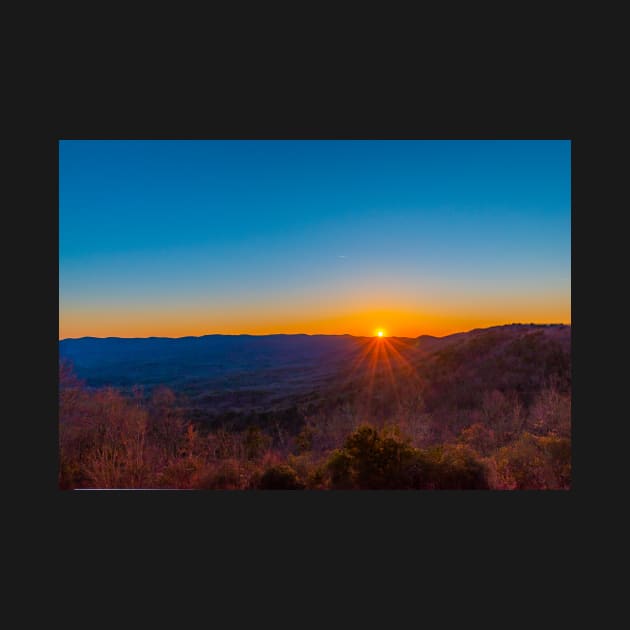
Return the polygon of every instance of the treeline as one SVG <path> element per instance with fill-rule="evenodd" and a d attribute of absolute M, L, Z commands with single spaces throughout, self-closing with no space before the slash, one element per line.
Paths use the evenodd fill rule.
<path fill-rule="evenodd" d="M 420 390 L 402 391 L 397 413 L 387 420 L 364 422 L 359 408 L 341 404 L 310 415 L 304 414 L 299 432 L 285 430 L 280 422 L 261 428 L 253 426 L 237 431 L 191 423 L 178 405 L 175 394 L 167 388 L 156 388 L 147 400 L 139 390 L 129 397 L 112 388 L 89 390 L 73 374 L 67 363 L 60 366 L 60 456 L 59 479 L 60 488 L 306 489 L 569 489 L 571 482 L 570 395 L 551 383 L 540 390 L 527 407 L 514 392 L 505 394 L 498 390 L 485 393 L 479 406 L 448 418 L 428 412 Z"/>

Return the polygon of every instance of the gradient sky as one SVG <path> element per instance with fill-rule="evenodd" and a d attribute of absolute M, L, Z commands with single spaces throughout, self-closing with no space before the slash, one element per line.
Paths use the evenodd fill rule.
<path fill-rule="evenodd" d="M 88 336 L 176 336 L 211 334 L 314 333 L 372 335 L 379 327 L 396 336 L 440 335 L 511 322 L 570 323 L 570 202 L 570 141 L 215 141 L 60 141 L 59 207 L 60 338 Z"/>

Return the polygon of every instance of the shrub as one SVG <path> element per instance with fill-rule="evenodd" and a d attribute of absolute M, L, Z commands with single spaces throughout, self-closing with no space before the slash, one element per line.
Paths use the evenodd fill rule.
<path fill-rule="evenodd" d="M 178 459 L 167 465 L 157 477 L 157 484 L 159 488 L 174 489 L 183 489 L 190 488 L 192 476 L 195 472 L 194 464 L 186 460 Z"/>
<path fill-rule="evenodd" d="M 496 440 L 493 430 L 478 422 L 462 430 L 459 436 L 459 440 L 464 444 L 469 446 L 476 451 L 484 455 L 488 454 L 495 448 Z"/>
<path fill-rule="evenodd" d="M 247 430 L 244 440 L 245 453 L 247 460 L 254 460 L 260 458 L 270 445 L 271 439 L 261 431 L 259 427 L 251 426 Z"/>
<path fill-rule="evenodd" d="M 327 489 L 327 480 L 326 469 L 324 465 L 320 465 L 310 471 L 307 477 L 306 484 L 307 488 L 317 490 L 323 490 Z"/>
<path fill-rule="evenodd" d="M 107 488 L 136 488 L 144 486 L 149 476 L 145 454 L 145 444 L 147 420 L 147 413 L 137 405 L 128 401 L 119 393 L 110 387 L 96 393 L 91 400 L 93 421 L 90 430 L 91 445 L 84 457 L 84 469 L 90 481 L 90 487 Z"/>
<path fill-rule="evenodd" d="M 560 393 L 555 387 L 549 387 L 540 391 L 532 406 L 530 413 L 530 426 L 533 433 L 540 434 L 544 434 L 551 433 L 560 437 L 569 438 L 571 434 L 571 399 L 569 395 Z"/>
<path fill-rule="evenodd" d="M 379 432 L 372 427 L 363 426 L 348 437 L 343 448 L 336 451 L 330 456 L 327 465 L 332 487 L 339 489 L 357 488 L 362 489 L 484 489 L 488 487 L 484 467 L 475 457 L 472 451 L 464 447 L 455 447 L 425 451 L 417 449 L 410 445 L 409 441 L 392 431 Z"/>
<path fill-rule="evenodd" d="M 305 488 L 304 484 L 299 479 L 296 472 L 289 466 L 285 464 L 281 464 L 267 469 L 262 476 L 259 483 L 258 488 L 266 490 L 300 490 Z"/>
<path fill-rule="evenodd" d="M 352 456 L 344 450 L 335 450 L 327 461 L 327 469 L 330 475 L 332 487 L 338 489 L 352 489 L 355 485 L 355 476 L 353 468 L 354 461 Z"/>
<path fill-rule="evenodd" d="M 59 488 L 63 490 L 83 487 L 88 480 L 86 478 L 79 462 L 73 459 L 66 458 L 61 455 L 59 465 L 59 473 L 58 478 Z"/>
<path fill-rule="evenodd" d="M 305 453 L 311 451 L 313 447 L 313 443 L 314 433 L 313 428 L 306 424 L 295 438 L 296 450 L 299 453 Z"/>
<path fill-rule="evenodd" d="M 224 460 L 217 465 L 206 469 L 200 473 L 194 481 L 194 487 L 198 489 L 215 490 L 234 490 L 241 489 L 244 484 L 244 476 L 238 461 L 234 460 Z"/>
<path fill-rule="evenodd" d="M 177 457 L 185 447 L 185 434 L 186 426 L 180 409 L 176 408 L 176 398 L 172 390 L 165 387 L 158 387 L 153 391 L 150 403 L 147 430 L 147 436 L 155 447 L 161 451 L 163 457 L 167 459 Z"/>
<path fill-rule="evenodd" d="M 506 489 L 569 489 L 571 481 L 571 446 L 569 438 L 560 438 L 552 436 L 538 437 L 525 432 L 517 441 L 499 450 L 495 458 L 496 467 L 499 487 Z"/>
<path fill-rule="evenodd" d="M 428 457 L 427 475 L 430 486 L 435 489 L 488 489 L 487 473 L 484 466 L 477 458 L 475 452 L 465 445 L 450 445 L 445 447 L 440 447 L 429 452 Z"/>
<path fill-rule="evenodd" d="M 409 487 L 409 468 L 416 458 L 418 451 L 396 434 L 387 435 L 381 434 L 375 429 L 364 425 L 348 437 L 344 448 L 350 457 L 354 467 L 354 475 L 359 487 L 378 489 Z"/>
<path fill-rule="evenodd" d="M 417 468 L 419 451 L 395 433 L 381 433 L 371 426 L 362 426 L 347 438 L 343 448 L 334 452 L 328 460 L 328 469 L 330 474 L 332 487 L 340 489 L 358 488 L 363 489 L 393 489 L 412 488 L 417 477 Z"/>
<path fill-rule="evenodd" d="M 285 462 L 287 465 L 295 471 L 299 479 L 304 481 L 308 488 L 318 487 L 325 483 L 325 477 L 322 477 L 321 463 L 311 452 L 298 455 L 289 454 Z"/>
<path fill-rule="evenodd" d="M 567 438 L 561 438 L 553 436 L 538 437 L 538 444 L 544 452 L 552 469 L 558 487 L 564 489 L 569 489 L 571 484 L 571 441 Z"/>

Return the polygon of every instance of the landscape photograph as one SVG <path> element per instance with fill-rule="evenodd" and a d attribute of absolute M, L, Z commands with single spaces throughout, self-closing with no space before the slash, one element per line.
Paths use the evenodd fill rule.
<path fill-rule="evenodd" d="M 326 490 L 571 490 L 571 141 L 564 140 L 59 140 L 59 490 Z"/>

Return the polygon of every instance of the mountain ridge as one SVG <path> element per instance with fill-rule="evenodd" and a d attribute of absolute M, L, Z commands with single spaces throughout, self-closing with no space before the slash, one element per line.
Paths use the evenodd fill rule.
<path fill-rule="evenodd" d="M 99 337 L 90 335 L 79 337 L 70 337 L 60 338 L 58 342 L 92 340 L 174 340 L 216 338 L 244 338 L 297 337 L 351 337 L 363 339 L 374 337 L 367 335 L 354 335 L 347 333 L 328 334 L 324 333 L 280 333 L 260 334 L 242 333 L 234 334 L 210 333 L 203 335 L 187 335 L 179 337 L 160 336 L 132 337 L 109 336 Z M 421 334 L 415 337 L 391 335 L 386 338 L 405 339 L 444 339 L 466 334 L 501 329 L 522 327 L 559 327 L 570 328 L 572 324 L 558 323 L 510 323 L 481 328 L 475 328 L 465 331 L 460 331 L 440 336 L 425 334 Z"/>
<path fill-rule="evenodd" d="M 414 338 L 393 337 L 383 338 L 342 335 L 212 335 L 176 338 L 86 338 L 62 340 L 59 344 L 59 356 L 89 388 L 112 387 L 128 394 L 140 387 L 148 396 L 157 387 L 168 387 L 176 393 L 190 418 L 211 425 L 224 422 L 264 422 L 265 414 L 290 412 L 296 418 L 301 405 L 334 405 L 370 396 L 374 403 L 372 412 L 387 418 L 398 395 L 421 384 L 425 402 L 429 410 L 438 410 L 446 403 L 467 408 L 478 404 L 493 389 L 516 392 L 527 404 L 546 383 L 559 378 L 565 390 L 570 386 L 571 325 L 507 324 L 438 337 L 424 335 Z"/>

